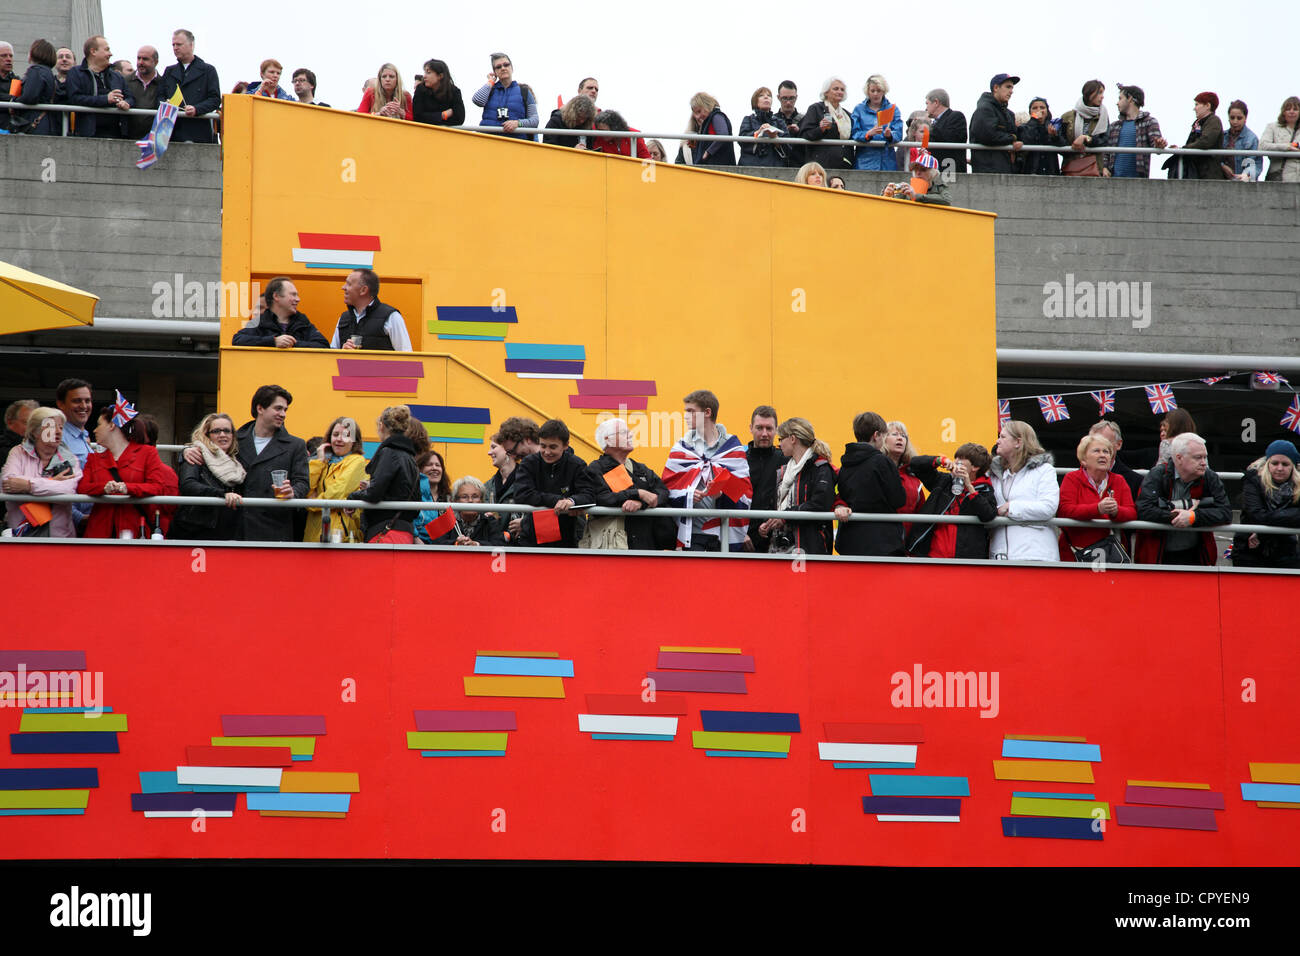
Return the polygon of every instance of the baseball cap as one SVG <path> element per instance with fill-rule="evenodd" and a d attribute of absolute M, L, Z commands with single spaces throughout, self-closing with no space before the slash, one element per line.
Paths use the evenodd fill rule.
<path fill-rule="evenodd" d="M 1010 80 L 1014 84 L 1020 83 L 1020 77 L 1004 73 L 1000 73 L 993 76 L 990 81 L 990 90 Z"/>

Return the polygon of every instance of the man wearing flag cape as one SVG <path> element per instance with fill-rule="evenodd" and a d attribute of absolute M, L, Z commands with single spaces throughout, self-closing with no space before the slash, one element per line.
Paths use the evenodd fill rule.
<path fill-rule="evenodd" d="M 749 510 L 752 491 L 745 446 L 716 421 L 719 404 L 715 394 L 706 390 L 697 390 L 683 398 L 686 433 L 670 452 L 662 477 L 670 492 L 669 506 L 684 508 Z M 679 518 L 677 539 L 679 550 L 721 551 L 721 518 Z M 744 519 L 729 523 L 729 549 L 741 550 L 749 523 Z"/>

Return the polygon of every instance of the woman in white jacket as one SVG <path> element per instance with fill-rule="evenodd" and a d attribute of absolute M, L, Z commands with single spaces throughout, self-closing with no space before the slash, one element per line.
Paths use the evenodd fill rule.
<path fill-rule="evenodd" d="M 999 516 L 1024 521 L 1045 520 L 1055 516 L 1059 501 L 1059 487 L 1054 470 L 1052 455 L 1041 447 L 1032 426 L 1020 421 L 1008 421 L 1001 430 L 990 470 Z M 990 556 L 994 558 L 1031 561 L 1058 561 L 1059 554 L 1055 529 L 1048 525 L 1027 524 L 993 528 L 990 540 Z"/>

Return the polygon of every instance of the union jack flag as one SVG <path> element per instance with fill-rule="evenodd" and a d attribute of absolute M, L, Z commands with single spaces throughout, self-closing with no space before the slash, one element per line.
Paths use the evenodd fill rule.
<path fill-rule="evenodd" d="M 1199 379 L 1201 382 L 1209 386 L 1212 386 L 1218 382 L 1228 379 L 1231 376 L 1225 375 L 1217 376 Z"/>
<path fill-rule="evenodd" d="M 1049 423 L 1062 421 L 1070 418 L 1069 414 L 1061 395 L 1049 395 L 1047 396 L 1039 396 L 1037 399 L 1044 418 Z"/>
<path fill-rule="evenodd" d="M 1000 432 L 1007 422 L 1011 420 L 1011 415 L 1009 405 L 1009 399 L 998 399 L 998 428 Z"/>
<path fill-rule="evenodd" d="M 137 416 L 137 409 L 124 397 L 120 391 L 115 389 L 116 398 L 111 417 L 112 424 L 121 429 Z"/>
<path fill-rule="evenodd" d="M 1295 395 L 1281 420 L 1280 424 L 1294 432 L 1300 433 L 1300 395 Z"/>
<path fill-rule="evenodd" d="M 1281 384 L 1289 384 L 1285 378 L 1276 372 L 1255 372 L 1253 375 L 1253 384 L 1257 387 L 1262 387 L 1275 388 Z"/>
<path fill-rule="evenodd" d="M 720 448 L 700 455 L 686 438 L 681 439 L 669 454 L 662 477 L 670 492 L 669 507 L 690 509 L 695 507 L 694 492 L 698 487 L 717 494 L 713 508 L 746 510 L 750 508 L 752 489 L 746 449 L 735 435 L 728 435 Z M 691 546 L 694 518 L 678 518 L 678 547 L 684 549 Z M 748 522 L 744 519 L 730 522 L 730 545 L 733 549 L 741 547 L 747 534 Z M 705 518 L 699 533 L 709 537 L 720 538 L 721 518 Z"/>
<path fill-rule="evenodd" d="M 1100 418 L 1109 412 L 1113 412 L 1115 408 L 1115 389 L 1105 389 L 1097 391 L 1091 391 L 1090 394 L 1098 404 L 1099 409 L 1098 413 Z"/>
<path fill-rule="evenodd" d="M 1148 385 L 1144 387 L 1153 414 L 1162 414 L 1178 407 L 1174 394 L 1170 385 L 1166 384 Z"/>
<path fill-rule="evenodd" d="M 147 169 L 154 165 L 167 149 L 177 120 L 180 115 L 180 107 L 173 102 L 164 102 L 159 105 L 151 130 L 145 139 L 136 142 L 137 147 L 141 150 L 141 157 L 135 162 L 139 169 Z"/>

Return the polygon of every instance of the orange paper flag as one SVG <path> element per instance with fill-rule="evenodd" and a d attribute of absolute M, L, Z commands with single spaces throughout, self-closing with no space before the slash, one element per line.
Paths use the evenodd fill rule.
<path fill-rule="evenodd" d="M 918 177 L 911 177 L 910 184 L 915 194 L 919 195 L 923 195 L 927 193 L 930 185 L 930 180 Z"/>
<path fill-rule="evenodd" d="M 22 80 L 16 77 L 11 80 L 9 92 L 12 98 L 16 98 L 21 95 L 22 89 Z"/>
<path fill-rule="evenodd" d="M 605 482 L 612 492 L 617 493 L 632 487 L 633 483 L 630 476 L 627 471 L 626 467 L 622 465 L 618 465 L 603 474 Z"/>
<path fill-rule="evenodd" d="M 34 528 L 42 527 L 52 519 L 52 509 L 50 505 L 38 502 L 28 502 L 20 505 L 20 510 L 30 525 Z"/>
<path fill-rule="evenodd" d="M 930 126 L 923 127 L 921 138 L 922 149 L 928 149 L 930 138 Z"/>
<path fill-rule="evenodd" d="M 542 544 L 561 540 L 558 517 L 553 509 L 534 511 L 532 514 L 536 543 Z"/>
<path fill-rule="evenodd" d="M 893 120 L 896 113 L 896 107 L 892 106 L 887 109 L 877 113 L 877 123 L 883 128 L 889 127 Z"/>

